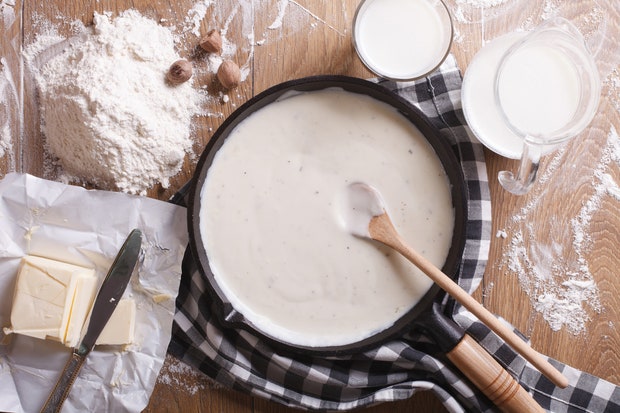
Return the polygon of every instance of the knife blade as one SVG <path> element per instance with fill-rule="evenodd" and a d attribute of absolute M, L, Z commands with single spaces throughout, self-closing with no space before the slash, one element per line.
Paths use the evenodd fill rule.
<path fill-rule="evenodd" d="M 139 229 L 133 229 L 119 251 L 100 288 L 93 304 L 86 332 L 79 345 L 73 349 L 71 356 L 67 362 L 56 384 L 42 408 L 41 413 L 59 412 L 87 356 L 93 348 L 97 339 L 104 328 L 116 307 L 127 286 L 134 268 L 138 259 L 143 235 Z"/>

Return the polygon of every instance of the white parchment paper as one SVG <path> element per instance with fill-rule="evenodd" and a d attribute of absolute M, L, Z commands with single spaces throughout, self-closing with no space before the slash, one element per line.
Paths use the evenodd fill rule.
<path fill-rule="evenodd" d="M 13 290 L 20 260 L 25 254 L 35 254 L 94 268 L 102 281 L 126 237 L 133 228 L 140 228 L 144 234 L 140 259 L 124 297 L 133 297 L 137 306 L 135 343 L 124 348 L 116 346 L 98 346 L 89 355 L 63 407 L 63 412 L 139 412 L 146 407 L 164 359 L 171 336 L 171 327 L 180 279 L 182 258 L 188 241 L 185 208 L 152 199 L 113 192 L 91 190 L 40 179 L 29 175 L 12 173 L 0 180 L 0 327 L 9 326 Z M 17 335 L 4 336 L 0 335 L 0 411 L 38 412 L 56 381 L 70 353 L 69 349 L 58 343 Z"/>

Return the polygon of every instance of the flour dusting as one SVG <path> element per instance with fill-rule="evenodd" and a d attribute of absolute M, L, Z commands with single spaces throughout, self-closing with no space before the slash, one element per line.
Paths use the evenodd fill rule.
<path fill-rule="evenodd" d="M 15 169 L 15 158 L 13 150 L 13 136 L 19 133 L 19 125 L 15 123 L 21 123 L 20 103 L 18 98 L 18 94 L 14 79 L 5 56 L 0 56 L 0 158 L 5 158 L 8 169 L 10 171 Z M 15 47 L 18 43 L 18 39 L 10 39 L 10 35 L 16 36 L 15 32 L 9 33 L 16 21 L 15 4 L 15 0 L 0 0 L 0 18 L 2 33 L 7 39 L 7 44 L 10 43 Z M 7 50 L 3 50 L 2 53 L 11 53 Z M 19 51 L 13 50 L 14 54 Z"/>
<path fill-rule="evenodd" d="M 494 7 L 505 3 L 509 0 L 456 0 L 457 5 L 458 4 L 462 4 L 472 6 L 478 8 L 485 8 Z"/>
<path fill-rule="evenodd" d="M 161 384 L 171 385 L 175 388 L 188 394 L 193 395 L 202 390 L 222 387 L 201 372 L 197 370 L 169 355 L 166 355 L 165 362 L 156 381 Z"/>
<path fill-rule="evenodd" d="M 10 126 L 7 120 L 1 127 L 0 134 L 0 158 L 6 155 L 11 153 L 13 149 L 12 142 L 12 138 Z"/>
<path fill-rule="evenodd" d="M 268 29 L 273 30 L 280 28 L 282 25 L 286 10 L 287 7 L 289 3 L 289 0 L 280 0 L 278 3 L 278 13 L 274 21 L 268 27 Z"/>
<path fill-rule="evenodd" d="M 12 155 L 13 148 L 12 139 L 11 117 L 9 112 L 11 108 L 10 102 L 14 95 L 15 89 L 12 83 L 10 74 L 8 70 L 8 65 L 4 58 L 0 58 L 0 158 L 8 155 L 10 164 L 14 163 Z"/>
<path fill-rule="evenodd" d="M 598 313 L 602 311 L 598 287 L 590 270 L 587 255 L 593 249 L 593 241 L 590 235 L 593 216 L 601 209 L 602 202 L 607 198 L 620 202 L 620 188 L 610 169 L 620 167 L 620 139 L 615 127 L 611 126 L 607 139 L 596 168 L 592 173 L 592 193 L 583 203 L 576 215 L 571 219 L 569 225 L 560 224 L 552 229 L 555 239 L 572 239 L 572 250 L 563 248 L 561 243 L 552 241 L 547 243 L 539 241 L 539 234 L 530 222 L 537 212 L 535 207 L 538 200 L 536 197 L 514 217 L 510 226 L 501 232 L 511 233 L 510 243 L 504 250 L 503 260 L 500 266 L 517 275 L 521 287 L 528 295 L 535 311 L 539 312 L 555 332 L 563 328 L 575 335 L 586 332 L 591 312 Z M 561 155 L 556 155 L 550 165 L 552 170 L 557 167 Z"/>
<path fill-rule="evenodd" d="M 476 23 L 480 23 L 483 31 L 485 23 L 499 16 L 504 16 L 511 10 L 519 7 L 517 0 L 456 0 L 450 11 L 455 22 L 469 24 Z"/>
<path fill-rule="evenodd" d="M 12 24 L 15 20 L 15 0 L 0 0 L 0 11 L 2 15 L 2 19 L 4 27 L 7 27 Z"/>
<path fill-rule="evenodd" d="M 190 32 L 196 36 L 201 36 L 201 26 L 202 22 L 206 15 L 209 8 L 213 4 L 213 0 L 203 0 L 195 3 L 192 8 L 188 11 L 184 21 L 183 30 L 185 32 Z"/>
<path fill-rule="evenodd" d="M 513 235 L 505 256 L 505 264 L 512 273 L 517 274 L 520 286 L 528 295 L 535 311 L 540 312 L 552 330 L 557 331 L 564 328 L 575 335 L 584 332 L 586 328 L 586 322 L 590 319 L 586 308 L 591 307 L 595 312 L 600 312 L 600 305 L 598 295 L 598 290 L 587 268 L 579 268 L 584 264 L 564 261 L 562 248 L 557 244 L 550 246 L 542 245 L 537 243 L 531 228 L 526 228 L 525 232 L 518 231 Z M 527 245 L 524 238 L 529 237 Z"/>
<path fill-rule="evenodd" d="M 620 68 L 618 67 L 612 69 L 608 76 L 605 78 L 603 83 L 607 90 L 607 96 L 612 104 L 616 111 L 620 112 Z"/>

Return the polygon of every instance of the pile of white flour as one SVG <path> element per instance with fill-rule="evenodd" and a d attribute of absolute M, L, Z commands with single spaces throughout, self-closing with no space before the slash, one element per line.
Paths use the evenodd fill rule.
<path fill-rule="evenodd" d="M 112 20 L 109 15 L 94 14 L 94 27 L 85 30 L 76 41 L 69 42 L 58 54 L 34 69 L 40 96 L 42 127 L 48 150 L 57 160 L 68 179 L 93 184 L 101 188 L 115 189 L 128 193 L 143 194 L 156 183 L 168 188 L 170 178 L 180 171 L 186 154 L 192 150 L 191 119 L 199 111 L 200 93 L 189 82 L 171 87 L 164 79 L 170 65 L 181 57 L 175 52 L 173 34 L 166 28 L 132 10 L 127 10 Z M 35 59 L 31 56 L 30 62 L 34 66 Z"/>

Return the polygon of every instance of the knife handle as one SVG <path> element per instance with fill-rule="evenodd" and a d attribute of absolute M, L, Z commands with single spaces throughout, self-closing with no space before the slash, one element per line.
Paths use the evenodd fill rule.
<path fill-rule="evenodd" d="M 42 413 L 59 413 L 63 404 L 66 399 L 75 380 L 86 358 L 74 351 L 71 355 L 64 368 L 55 386 L 44 405 L 40 411 Z"/>
<path fill-rule="evenodd" d="M 449 359 L 503 412 L 517 413 L 530 412 L 545 412 L 542 408 L 524 388 L 481 346 L 471 337 L 465 333 L 460 343 L 455 348 L 446 354 Z"/>

